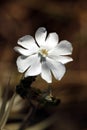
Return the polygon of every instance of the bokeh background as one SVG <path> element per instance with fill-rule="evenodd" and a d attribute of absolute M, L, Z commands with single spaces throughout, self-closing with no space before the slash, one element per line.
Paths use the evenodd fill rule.
<path fill-rule="evenodd" d="M 67 71 L 65 75 L 61 81 L 57 81 L 54 79 L 52 84 L 53 88 L 53 94 L 58 98 L 62 101 L 61 102 L 59 106 L 54 108 L 47 108 L 49 109 L 45 110 L 50 112 L 50 114 L 54 113 L 56 110 L 59 114 L 60 120 L 58 118 L 58 122 L 54 123 L 54 125 L 49 129 L 56 130 L 87 130 L 87 1 L 85 0 L 0 0 L 0 87 L 2 88 L 6 86 L 7 86 L 9 78 L 11 78 L 10 86 L 12 90 L 18 82 L 19 78 L 19 74 L 17 71 L 16 63 L 16 59 L 18 55 L 13 49 L 17 44 L 17 40 L 21 37 L 28 34 L 34 36 L 35 32 L 37 28 L 42 26 L 47 28 L 48 32 L 54 32 L 54 31 L 58 33 L 60 40 L 66 39 L 67 40 L 71 42 L 73 46 L 73 52 L 72 56 L 74 60 L 74 61 L 66 65 Z M 39 76 L 35 84 L 33 85 L 42 88 L 46 87 L 46 82 L 41 80 Z"/>

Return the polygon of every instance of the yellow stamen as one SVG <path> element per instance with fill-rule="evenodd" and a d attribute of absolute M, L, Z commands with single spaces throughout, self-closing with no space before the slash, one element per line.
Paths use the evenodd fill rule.
<path fill-rule="evenodd" d="M 41 49 L 40 52 L 41 55 L 45 57 L 46 56 L 48 55 L 48 51 L 45 49 Z"/>

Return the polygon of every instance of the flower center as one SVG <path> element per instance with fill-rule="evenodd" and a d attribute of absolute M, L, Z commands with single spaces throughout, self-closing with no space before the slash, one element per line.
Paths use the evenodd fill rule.
<path fill-rule="evenodd" d="M 38 52 L 44 57 L 46 57 L 48 55 L 48 51 L 46 49 L 42 49 Z"/>

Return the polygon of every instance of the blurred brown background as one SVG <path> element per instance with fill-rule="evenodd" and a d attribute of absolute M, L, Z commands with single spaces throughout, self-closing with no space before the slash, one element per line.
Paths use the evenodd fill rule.
<path fill-rule="evenodd" d="M 25 35 L 29 34 L 34 36 L 36 29 L 41 26 L 46 27 L 48 31 L 48 33 L 54 31 L 58 33 L 59 35 L 60 40 L 66 39 L 72 43 L 73 47 L 74 48 L 72 58 L 73 56 L 74 61 L 66 65 L 67 69 L 67 72 L 61 81 L 58 81 L 60 82 L 54 80 L 53 85 L 54 86 L 53 91 L 56 96 L 61 99 L 61 103 L 59 107 L 55 109 L 58 111 L 64 114 L 64 120 L 67 119 L 67 125 L 70 125 L 69 128 L 71 130 L 72 124 L 74 124 L 73 129 L 74 130 L 86 130 L 87 128 L 87 74 L 87 1 L 85 0 L 1 0 L 0 3 L 0 86 L 2 87 L 7 85 L 10 76 L 11 78 L 12 84 L 14 87 L 17 81 L 17 75 L 20 75 L 17 71 L 16 64 L 16 59 L 18 55 L 15 51 L 14 53 L 13 47 L 17 45 L 17 40 L 21 37 Z M 39 78 L 37 80 L 37 87 L 39 83 L 42 83 L 38 86 L 43 87 L 47 84 Z M 58 125 L 56 128 L 56 123 L 53 129 L 58 129 Z M 65 125 L 64 130 L 69 130 L 68 129 Z M 61 124 L 65 123 L 63 122 L 65 121 L 61 120 Z M 59 127 L 59 130 L 63 130 L 64 129 Z M 53 110 L 49 110 L 51 111 L 54 112 L 54 108 Z M 70 124 L 70 119 L 72 123 Z"/>

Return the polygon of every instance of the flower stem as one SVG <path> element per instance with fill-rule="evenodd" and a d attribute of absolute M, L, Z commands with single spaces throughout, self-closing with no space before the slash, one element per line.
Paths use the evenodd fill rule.
<path fill-rule="evenodd" d="M 3 96 L 2 104 L 0 110 L 0 120 L 1 120 L 4 114 L 7 102 L 8 92 L 7 88 L 6 90 L 4 98 Z"/>
<path fill-rule="evenodd" d="M 12 97 L 8 107 L 2 118 L 0 122 L 0 130 L 2 130 L 4 127 L 6 123 L 10 112 L 13 105 L 14 100 L 16 96 L 16 93 L 14 93 Z"/>
<path fill-rule="evenodd" d="M 25 117 L 23 122 L 18 130 L 22 130 L 26 129 L 31 122 L 32 118 L 34 115 L 37 109 L 30 101 L 30 108 L 28 113 L 26 117 Z"/>

